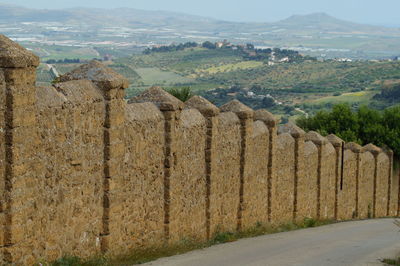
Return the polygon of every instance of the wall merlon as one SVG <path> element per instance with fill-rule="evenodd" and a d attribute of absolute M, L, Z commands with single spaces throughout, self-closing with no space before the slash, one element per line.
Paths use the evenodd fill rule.
<path fill-rule="evenodd" d="M 180 117 L 181 121 L 181 126 L 185 128 L 195 127 L 196 126 L 206 124 L 204 116 L 196 109 L 184 109 Z"/>
<path fill-rule="evenodd" d="M 363 149 L 359 144 L 352 142 L 348 142 L 350 143 L 346 143 L 344 148 L 347 150 L 350 150 L 355 153 L 360 153 L 364 150 Z"/>
<path fill-rule="evenodd" d="M 127 79 L 110 68 L 95 60 L 92 61 L 79 67 L 76 69 L 59 77 L 59 81 L 63 82 L 67 81 L 76 80 L 89 80 L 96 84 L 100 88 L 106 92 L 115 89 L 122 90 L 126 89 L 130 85 Z M 108 95 L 105 93 L 105 96 L 111 98 L 123 98 L 123 92 L 112 92 L 116 95 Z"/>
<path fill-rule="evenodd" d="M 331 134 L 326 137 L 329 142 L 335 147 L 342 147 L 342 146 L 344 143 L 344 141 L 340 138 L 333 134 Z"/>
<path fill-rule="evenodd" d="M 307 141 L 311 141 L 315 144 L 321 146 L 329 143 L 327 139 L 323 137 L 318 133 L 314 131 L 311 131 L 306 133 L 305 137 Z"/>
<path fill-rule="evenodd" d="M 236 114 L 239 118 L 240 119 L 249 119 L 254 117 L 254 111 L 250 108 L 245 105 L 239 101 L 237 100 L 233 100 L 220 107 L 220 110 L 223 112 L 232 112 Z"/>
<path fill-rule="evenodd" d="M 344 220 L 398 215 L 400 210 L 399 173 L 393 174 L 393 152 L 370 144 L 362 147 L 355 143 L 345 143 L 335 135 L 323 137 L 316 132 L 306 132 L 292 123 L 279 126 L 276 118 L 266 110 L 254 110 L 235 100 L 219 108 L 200 96 L 195 96 L 184 103 L 159 87 L 153 87 L 126 102 L 123 89 L 128 85 L 126 79 L 97 61 L 93 61 L 61 77 L 59 82 L 49 87 L 35 87 L 35 70 L 39 59 L 0 34 L 0 264 L 33 265 L 39 260 L 53 261 L 67 255 L 89 258 L 101 254 L 109 257 L 130 254 L 142 249 L 163 247 L 189 239 L 202 243 L 216 234 L 251 229 L 258 225 L 277 225 L 302 221 L 306 218 Z"/>
<path fill-rule="evenodd" d="M 0 34 L 0 67 L 5 68 L 18 68 L 37 67 L 39 64 L 39 57 L 35 55 L 15 42 L 12 41 L 3 35 Z"/>
<path fill-rule="evenodd" d="M 185 108 L 191 108 L 199 110 L 202 115 L 206 117 L 212 117 L 217 116 L 220 112 L 220 110 L 214 105 L 203 97 L 195 95 L 185 102 Z"/>
<path fill-rule="evenodd" d="M 54 87 L 57 92 L 65 96 L 66 100 L 73 104 L 77 104 L 91 102 L 99 102 L 103 101 L 103 97 L 101 93 L 95 85 L 91 81 L 87 80 L 70 80 L 72 81 L 63 82 L 54 84 Z"/>
<path fill-rule="evenodd" d="M 279 126 L 278 130 L 278 134 L 289 133 L 293 138 L 298 139 L 296 138 L 301 138 L 305 136 L 305 132 L 300 128 L 293 123 L 289 122 L 289 123 L 282 125 Z"/>
<path fill-rule="evenodd" d="M 253 128 L 253 132 L 252 137 L 254 138 L 261 135 L 265 134 L 269 135 L 269 131 L 268 128 L 263 121 L 258 120 L 254 122 Z"/>
<path fill-rule="evenodd" d="M 388 156 L 394 156 L 394 151 L 390 149 L 382 149 L 383 151 L 387 153 Z"/>
<path fill-rule="evenodd" d="M 278 120 L 268 111 L 264 109 L 260 109 L 255 111 L 254 119 L 257 120 L 263 121 L 268 127 L 274 128 L 278 124 Z"/>
<path fill-rule="evenodd" d="M 151 87 L 151 88 L 145 91 L 139 95 L 130 99 L 129 99 L 128 103 L 136 103 L 151 102 L 157 106 L 161 111 L 173 111 L 182 110 L 184 107 L 184 103 L 167 92 L 160 87 Z"/>
<path fill-rule="evenodd" d="M 38 87 L 37 90 L 37 102 L 39 110 L 41 109 L 48 108 L 53 108 L 60 107 L 68 101 L 67 97 L 63 94 L 58 91 L 57 91 L 55 87 Z"/>
<path fill-rule="evenodd" d="M 383 150 L 378 147 L 372 144 L 368 144 L 362 147 L 361 148 L 361 152 L 369 151 L 370 152 L 375 156 L 378 156 L 382 151 Z M 357 147 L 357 151 L 358 149 L 360 147 Z M 355 150 L 354 152 L 356 152 Z"/>
<path fill-rule="evenodd" d="M 126 117 L 127 121 L 159 121 L 164 120 L 163 114 L 162 113 L 157 107 L 157 106 L 152 103 L 147 102 L 149 103 L 132 103 L 127 105 Z"/>

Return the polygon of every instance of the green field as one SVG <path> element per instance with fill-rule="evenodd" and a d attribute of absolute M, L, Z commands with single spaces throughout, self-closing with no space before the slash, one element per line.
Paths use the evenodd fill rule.
<path fill-rule="evenodd" d="M 26 46 L 40 57 L 42 62 L 44 62 L 50 59 L 61 60 L 66 59 L 64 58 L 71 59 L 75 59 L 77 58 L 83 60 L 90 60 L 94 58 L 101 58 L 101 54 L 94 49 L 95 48 L 85 47 L 64 46 L 54 45 L 41 45 L 30 44 Z"/>
<path fill-rule="evenodd" d="M 204 69 L 197 69 L 195 70 L 196 74 L 192 76 L 195 76 L 193 77 L 207 75 L 219 73 L 223 72 L 227 72 L 240 70 L 251 69 L 259 67 L 263 65 L 264 64 L 263 62 L 255 61 L 243 61 L 237 63 L 225 64 L 221 63 L 220 65 L 214 66 Z"/>
<path fill-rule="evenodd" d="M 334 104 L 345 103 L 351 104 L 355 103 L 362 104 L 368 104 L 372 99 L 378 92 L 379 91 L 374 91 L 368 90 L 370 91 L 363 91 L 351 93 L 344 93 L 339 96 L 329 96 L 310 101 L 305 101 L 312 104 L 325 104 L 330 103 Z"/>
<path fill-rule="evenodd" d="M 127 91 L 127 96 L 131 97 L 152 86 L 160 86 L 167 88 L 190 86 L 194 92 L 202 95 L 214 103 L 220 105 L 235 98 L 254 108 L 267 108 L 284 119 L 292 120 L 303 115 L 294 108 L 299 108 L 311 115 L 319 110 L 329 108 L 336 103 L 347 103 L 355 107 L 362 105 L 369 105 L 380 108 L 384 108 L 391 105 L 385 102 L 379 102 L 374 96 L 380 92 L 383 85 L 400 80 L 400 61 L 389 61 L 375 62 L 369 61 L 339 62 L 332 60 L 321 62 L 307 60 L 290 63 L 277 63 L 269 66 L 266 61 L 249 60 L 237 51 L 230 49 L 208 49 L 196 47 L 178 51 L 166 52 L 156 52 L 148 54 L 136 54 L 129 57 L 117 59 L 107 65 L 128 78 L 130 85 Z M 70 71 L 80 64 L 54 64 L 61 74 Z M 45 82 L 49 77 L 44 68 L 39 68 L 38 73 L 38 82 Z M 261 99 L 270 94 L 279 105 Z M 209 91 L 216 88 L 222 89 L 217 93 Z M 249 90 L 256 96 L 248 95 Z M 230 88 L 236 88 L 228 94 Z"/>
<path fill-rule="evenodd" d="M 162 85 L 166 85 L 167 86 L 176 84 L 181 83 L 194 83 L 194 80 L 175 73 L 171 71 L 164 71 L 158 68 L 154 67 L 150 67 L 146 68 L 134 68 L 135 72 L 139 75 L 142 81 L 144 86 Z"/>

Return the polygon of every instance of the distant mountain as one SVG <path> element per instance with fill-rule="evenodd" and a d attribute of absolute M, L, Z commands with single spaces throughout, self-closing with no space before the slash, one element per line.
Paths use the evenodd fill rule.
<path fill-rule="evenodd" d="M 391 33 L 396 35 L 400 33 L 400 29 L 364 25 L 337 19 L 324 13 L 317 13 L 306 15 L 294 15 L 284 20 L 273 23 L 243 23 L 226 21 L 174 12 L 164 11 L 152 11 L 127 8 L 106 9 L 80 8 L 74 8 L 57 10 L 43 9 L 31 9 L 10 5 L 0 4 L 0 22 L 6 23 L 27 22 L 60 22 L 77 24 L 82 23 L 99 26 L 100 25 L 107 26 L 111 25 L 118 26 L 142 26 L 165 27 L 169 26 L 178 27 L 194 30 L 221 31 L 226 31 L 230 32 L 234 31 L 247 30 L 251 32 L 258 31 L 263 31 L 280 27 L 285 27 L 286 31 L 296 30 L 300 28 L 311 31 L 317 30 L 361 33 L 359 32 L 378 34 L 383 32 L 387 33 Z"/>
<path fill-rule="evenodd" d="M 346 56 L 361 58 L 373 54 L 379 56 L 395 56 L 400 54 L 400 28 L 367 25 L 341 20 L 324 13 L 317 13 L 306 15 L 294 15 L 286 19 L 272 23 L 250 23 L 226 21 L 210 18 L 166 11 L 150 11 L 128 8 L 107 9 L 75 8 L 57 10 L 39 9 L 29 9 L 16 6 L 0 4 L 0 32 L 9 25 L 18 25 L 22 30 L 16 32 L 12 30 L 2 32 L 16 38 L 26 39 L 41 36 L 48 41 L 57 40 L 66 40 L 115 41 L 134 42 L 144 44 L 162 44 L 174 42 L 196 41 L 201 42 L 208 40 L 214 41 L 226 39 L 236 43 L 253 43 L 259 46 L 295 48 L 299 47 L 312 55 L 320 55 L 330 51 L 345 51 Z M 335 53 L 330 56 L 343 56 L 343 52 Z M 55 23 L 57 28 L 51 29 L 51 23 Z M 118 30 L 110 31 L 109 27 L 118 28 Z M 71 27 L 62 31 L 58 28 Z"/>
<path fill-rule="evenodd" d="M 164 11 L 151 11 L 128 8 L 105 9 L 89 8 L 74 8 L 57 10 L 41 9 L 31 9 L 10 5 L 0 4 L 0 22 L 7 22 L 11 23 L 20 22 L 53 22 L 82 23 L 86 23 L 92 25 L 109 25 L 114 24 L 114 26 L 145 25 L 163 26 L 170 25 L 181 25 L 186 22 L 190 23 L 194 25 L 198 23 L 218 22 L 213 19 L 180 13 Z"/>
<path fill-rule="evenodd" d="M 294 15 L 284 20 L 274 23 L 282 27 L 287 27 L 293 29 L 299 28 L 312 30 L 313 29 L 326 32 L 339 33 L 369 34 L 377 35 L 388 34 L 392 34 L 397 35 L 400 33 L 400 29 L 369 25 L 361 24 L 356 23 L 348 21 L 338 19 L 329 15 L 325 13 L 315 13 L 307 15 Z"/>

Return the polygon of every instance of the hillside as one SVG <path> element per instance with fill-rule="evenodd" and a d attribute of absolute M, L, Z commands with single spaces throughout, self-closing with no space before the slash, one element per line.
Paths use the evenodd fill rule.
<path fill-rule="evenodd" d="M 258 46 L 285 47 L 297 49 L 312 56 L 366 58 L 379 58 L 400 55 L 400 29 L 365 25 L 340 20 L 323 13 L 317 13 L 306 15 L 296 15 L 281 21 L 270 23 L 250 23 L 226 21 L 210 18 L 164 11 L 150 11 L 127 8 L 121 8 L 109 10 L 100 9 L 77 8 L 57 10 L 48 10 L 30 9 L 0 4 L 0 32 L 28 44 L 35 43 L 89 45 L 105 44 L 125 46 L 129 43 L 133 45 L 146 46 L 176 42 L 194 41 L 201 42 L 208 40 L 212 41 L 226 39 L 238 43 L 253 43 Z"/>
<path fill-rule="evenodd" d="M 228 48 L 210 49 L 199 47 L 194 47 L 176 51 L 162 52 L 151 52 L 105 62 L 110 67 L 128 78 L 130 82 L 130 86 L 127 91 L 127 96 L 131 97 L 152 86 L 159 86 L 167 88 L 191 87 L 194 92 L 202 95 L 217 105 L 221 105 L 233 99 L 238 99 L 255 109 L 262 108 L 267 108 L 277 115 L 292 119 L 305 114 L 312 114 L 319 110 L 328 108 L 337 103 L 348 103 L 354 107 L 362 105 L 369 105 L 379 109 L 400 103 L 396 100 L 389 101 L 378 95 L 388 95 L 385 91 L 381 93 L 383 84 L 400 81 L 400 61 L 383 61 L 379 62 L 367 61 L 343 62 L 329 60 L 322 62 L 314 61 L 310 58 L 297 55 L 287 62 L 281 62 L 282 54 L 291 54 L 291 51 L 273 49 L 268 56 L 251 58 L 247 53 L 239 49 Z M 49 74 L 46 65 L 42 64 L 38 72 L 38 81 L 42 84 L 49 84 L 52 78 Z M 79 64 L 63 64 L 57 63 L 52 65 L 61 73 L 68 72 Z"/>

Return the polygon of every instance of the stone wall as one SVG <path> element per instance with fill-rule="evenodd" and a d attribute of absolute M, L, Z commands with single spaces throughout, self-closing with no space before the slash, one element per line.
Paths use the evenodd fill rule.
<path fill-rule="evenodd" d="M 318 149 L 316 145 L 311 141 L 307 141 L 304 146 L 304 151 L 303 155 L 304 160 L 307 164 L 305 167 L 304 175 L 301 176 L 298 181 L 298 186 L 297 190 L 298 194 L 297 205 L 298 212 L 297 216 L 299 221 L 305 218 L 312 218 L 317 219 L 318 182 Z"/>
<path fill-rule="evenodd" d="M 389 216 L 396 216 L 398 215 L 400 195 L 399 191 L 399 187 L 400 177 L 399 169 L 396 169 L 396 172 L 394 169 L 390 169 L 392 172 L 391 185 L 390 189 L 391 188 L 389 207 Z M 393 165 L 393 160 L 392 163 Z"/>
<path fill-rule="evenodd" d="M 176 137 L 177 144 L 174 156 L 176 157 L 173 174 L 170 179 L 170 215 L 169 226 L 170 240 L 174 242 L 187 238 L 203 241 L 207 239 L 206 222 L 206 171 L 205 158 L 206 136 L 206 124 L 205 119 L 197 109 L 186 109 L 181 112 Z"/>
<path fill-rule="evenodd" d="M 65 254 L 75 252 L 81 256 L 86 257 L 101 250 L 99 236 L 101 228 L 102 208 L 102 200 L 101 196 L 103 173 L 103 128 L 105 113 L 103 98 L 99 90 L 90 81 L 70 81 L 58 85 L 54 88 L 38 88 L 38 123 L 41 145 L 39 156 L 44 168 L 43 174 L 39 182 L 42 205 L 38 210 L 36 215 L 40 216 L 40 223 L 45 225 L 35 234 L 44 244 L 43 248 L 47 257 L 55 259 Z"/>
<path fill-rule="evenodd" d="M 269 132 L 267 126 L 261 121 L 255 121 L 252 135 L 249 143 L 248 156 L 246 159 L 248 162 L 248 170 L 244 180 L 243 197 L 243 206 L 242 223 L 243 229 L 251 228 L 258 224 L 268 223 L 268 173 L 269 143 Z"/>
<path fill-rule="evenodd" d="M 352 219 L 356 217 L 356 212 L 357 186 L 356 188 L 359 171 L 357 168 L 358 155 L 361 147 L 356 148 L 352 149 L 353 145 L 346 145 L 344 152 L 344 160 L 343 171 L 340 183 L 338 184 L 339 188 L 338 195 L 338 205 L 342 207 L 338 209 L 338 220 L 345 220 Z M 364 193 L 360 193 L 363 197 L 365 199 Z M 367 193 L 367 191 L 364 192 Z"/>
<path fill-rule="evenodd" d="M 335 219 L 335 188 L 337 184 L 335 184 L 336 160 L 336 152 L 334 148 L 331 143 L 327 143 L 322 146 L 321 157 L 321 167 L 320 190 L 320 200 L 319 219 Z"/>
<path fill-rule="evenodd" d="M 0 259 L 3 264 L 31 265 L 40 260 L 53 260 L 66 255 L 88 257 L 100 254 L 111 255 L 123 255 L 138 249 L 151 248 L 190 239 L 201 242 L 212 238 L 216 233 L 249 229 L 261 224 L 282 224 L 302 221 L 306 218 L 347 220 L 358 218 L 394 216 L 399 215 L 399 174 L 392 171 L 392 151 L 385 151 L 371 144 L 361 147 L 353 143 L 346 144 L 335 136 L 322 137 L 316 132 L 305 132 L 291 123 L 278 127 L 275 118 L 266 110 L 254 111 L 237 101 L 230 102 L 219 109 L 200 96 L 195 96 L 184 104 L 160 88 L 152 88 L 126 102 L 123 91 L 128 85 L 126 79 L 98 62 L 93 61 L 61 77 L 60 82 L 48 88 L 35 87 L 35 70 L 39 58 L 0 35 L 0 207 Z"/>
<path fill-rule="evenodd" d="M 224 112 L 217 116 L 218 121 L 216 127 L 216 134 L 214 135 L 215 145 L 215 163 L 217 167 L 210 181 L 211 190 L 210 191 L 210 231 L 212 235 L 218 232 L 233 231 L 237 230 L 237 218 L 239 205 L 240 201 L 239 197 L 240 191 L 240 163 L 241 141 L 240 122 L 237 116 L 232 112 Z"/>
<path fill-rule="evenodd" d="M 272 212 L 271 219 L 273 223 L 287 223 L 292 221 L 294 209 L 294 193 L 295 185 L 294 187 L 295 169 L 295 139 L 288 133 L 283 133 L 278 135 L 276 146 L 276 163 L 273 169 L 274 176 L 273 178 L 271 206 Z"/>
<path fill-rule="evenodd" d="M 384 152 L 380 152 L 376 158 L 377 162 L 376 164 L 377 168 L 375 196 L 374 217 L 384 217 L 388 215 L 387 208 L 389 197 L 388 191 L 389 187 L 389 176 L 388 171 L 391 167 L 389 164 L 389 156 Z"/>
<path fill-rule="evenodd" d="M 358 212 L 359 218 L 371 218 L 373 214 L 374 184 L 374 157 L 372 153 L 368 151 L 366 151 L 361 154 L 359 185 L 359 203 Z"/>
<path fill-rule="evenodd" d="M 5 209 L 6 208 L 5 201 L 5 185 L 6 151 L 6 140 L 5 136 L 6 130 L 5 118 L 6 112 L 5 114 L 6 106 L 6 86 L 5 79 L 2 69 L 0 72 L 0 175 L 1 179 L 0 186 L 0 246 L 4 247 L 5 243 L 4 239 L 5 225 L 6 220 Z M 0 261 L 4 260 L 3 259 L 3 253 L 0 254 Z"/>
<path fill-rule="evenodd" d="M 126 120 L 124 133 L 125 147 L 125 152 L 122 178 L 113 183 L 111 188 L 115 193 L 114 202 L 117 206 L 110 215 L 111 215 L 113 223 L 111 237 L 114 239 L 112 249 L 114 253 L 125 252 L 131 249 L 152 246 L 157 246 L 163 243 L 164 239 L 164 203 L 163 199 L 164 195 L 164 169 L 165 121 L 163 115 L 154 104 L 148 103 L 135 103 L 126 105 Z"/>

